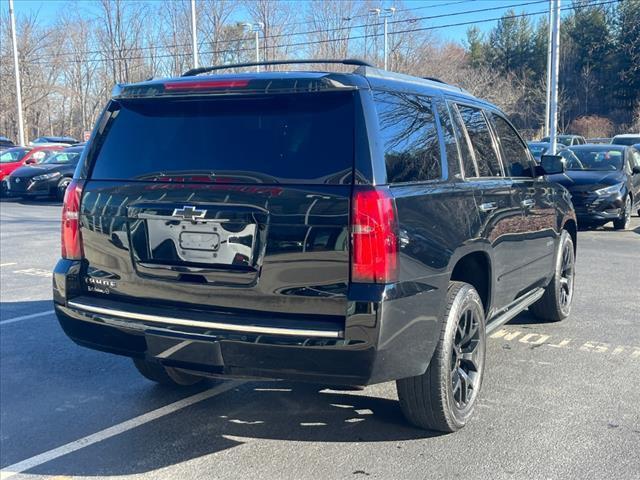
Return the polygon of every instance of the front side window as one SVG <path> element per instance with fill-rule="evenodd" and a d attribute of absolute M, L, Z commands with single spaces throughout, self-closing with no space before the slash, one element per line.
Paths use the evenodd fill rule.
<path fill-rule="evenodd" d="M 442 174 L 440 149 L 432 102 L 431 98 L 400 92 L 374 92 L 374 98 L 378 114 L 380 131 L 383 145 L 388 183 L 416 182 L 440 179 Z"/>
<path fill-rule="evenodd" d="M 500 140 L 500 144 L 502 151 L 502 157 L 506 175 L 513 177 L 520 177 L 531 176 L 530 159 L 526 147 L 512 126 L 503 118 L 497 115 L 493 114 L 493 119 L 497 134 Z"/>
<path fill-rule="evenodd" d="M 481 110 L 473 107 L 458 105 L 458 109 L 462 118 L 474 152 L 479 175 L 481 177 L 498 177 L 502 176 L 502 172 L 497 154 L 494 148 L 492 139 L 488 124 Z"/>

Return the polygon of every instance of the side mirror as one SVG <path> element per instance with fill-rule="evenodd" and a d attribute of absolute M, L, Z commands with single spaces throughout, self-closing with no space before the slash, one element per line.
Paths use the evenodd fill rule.
<path fill-rule="evenodd" d="M 540 164 L 536 168 L 536 173 L 540 175 L 547 175 L 560 174 L 566 172 L 566 161 L 564 157 L 557 155 L 546 154 L 541 156 Z"/>
<path fill-rule="evenodd" d="M 25 165 L 31 165 L 36 163 L 36 161 L 34 159 L 30 158 L 25 161 Z"/>
<path fill-rule="evenodd" d="M 634 175 L 639 174 L 640 174 L 640 166 L 635 166 L 632 168 L 632 172 Z"/>

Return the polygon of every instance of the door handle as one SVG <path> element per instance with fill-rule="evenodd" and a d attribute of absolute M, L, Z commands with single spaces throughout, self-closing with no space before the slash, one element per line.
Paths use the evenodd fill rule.
<path fill-rule="evenodd" d="M 521 202 L 521 206 L 525 208 L 529 208 L 534 206 L 535 204 L 535 200 L 533 199 L 526 199 Z"/>
<path fill-rule="evenodd" d="M 479 207 L 480 211 L 485 212 L 489 212 L 494 210 L 497 209 L 497 203 L 495 202 L 486 202 L 488 203 L 483 203 L 479 205 Z"/>

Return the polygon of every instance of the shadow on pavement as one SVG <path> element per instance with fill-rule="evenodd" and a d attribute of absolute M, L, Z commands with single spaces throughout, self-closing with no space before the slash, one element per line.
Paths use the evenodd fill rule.
<path fill-rule="evenodd" d="M 389 395 L 389 387 L 350 391 L 328 390 L 322 385 L 281 382 L 251 381 L 213 397 L 31 469 L 28 473 L 35 474 L 79 476 L 104 476 L 146 473 L 196 459 L 259 439 L 293 442 L 388 442 L 430 438 L 441 434 L 414 429 L 405 422 L 396 398 L 379 398 L 374 392 Z M 2 459 L 3 467 L 81 438 L 202 391 L 194 387 L 178 390 L 160 386 L 146 380 L 126 365 L 126 359 L 76 347 L 59 330 L 53 319 L 32 324 L 36 330 L 16 331 L 4 341 L 8 350 L 3 351 L 3 369 L 10 368 L 16 381 L 5 379 L 6 387 L 16 391 L 6 393 L 2 407 L 3 429 L 13 440 L 12 453 Z M 2 302 L 3 320 L 51 309 L 51 302 Z M 95 398 L 88 403 L 78 403 L 78 394 L 83 399 Z M 70 409 L 59 410 L 60 406 L 69 404 Z M 205 389 L 216 383 L 209 380 Z M 26 327 L 31 320 L 19 323 Z M 60 433 L 51 437 L 49 431 Z M 47 337 L 39 340 L 34 335 Z"/>
<path fill-rule="evenodd" d="M 90 447 L 75 456 L 68 456 L 34 469 L 29 472 L 43 475 L 94 476 L 128 475 L 146 473 L 206 456 L 260 439 L 293 442 L 333 442 L 348 443 L 401 441 L 427 438 L 441 435 L 434 432 L 427 432 L 409 427 L 401 415 L 398 401 L 358 394 L 323 390 L 304 385 L 280 382 L 250 382 L 232 391 Z"/>

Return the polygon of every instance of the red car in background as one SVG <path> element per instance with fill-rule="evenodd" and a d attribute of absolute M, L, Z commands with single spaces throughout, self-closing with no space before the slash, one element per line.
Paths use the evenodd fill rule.
<path fill-rule="evenodd" d="M 50 156 L 53 153 L 68 147 L 65 145 L 50 145 L 52 146 L 34 147 L 14 147 L 0 152 L 0 183 L 12 172 L 21 166 L 26 165 L 39 163 Z"/>

